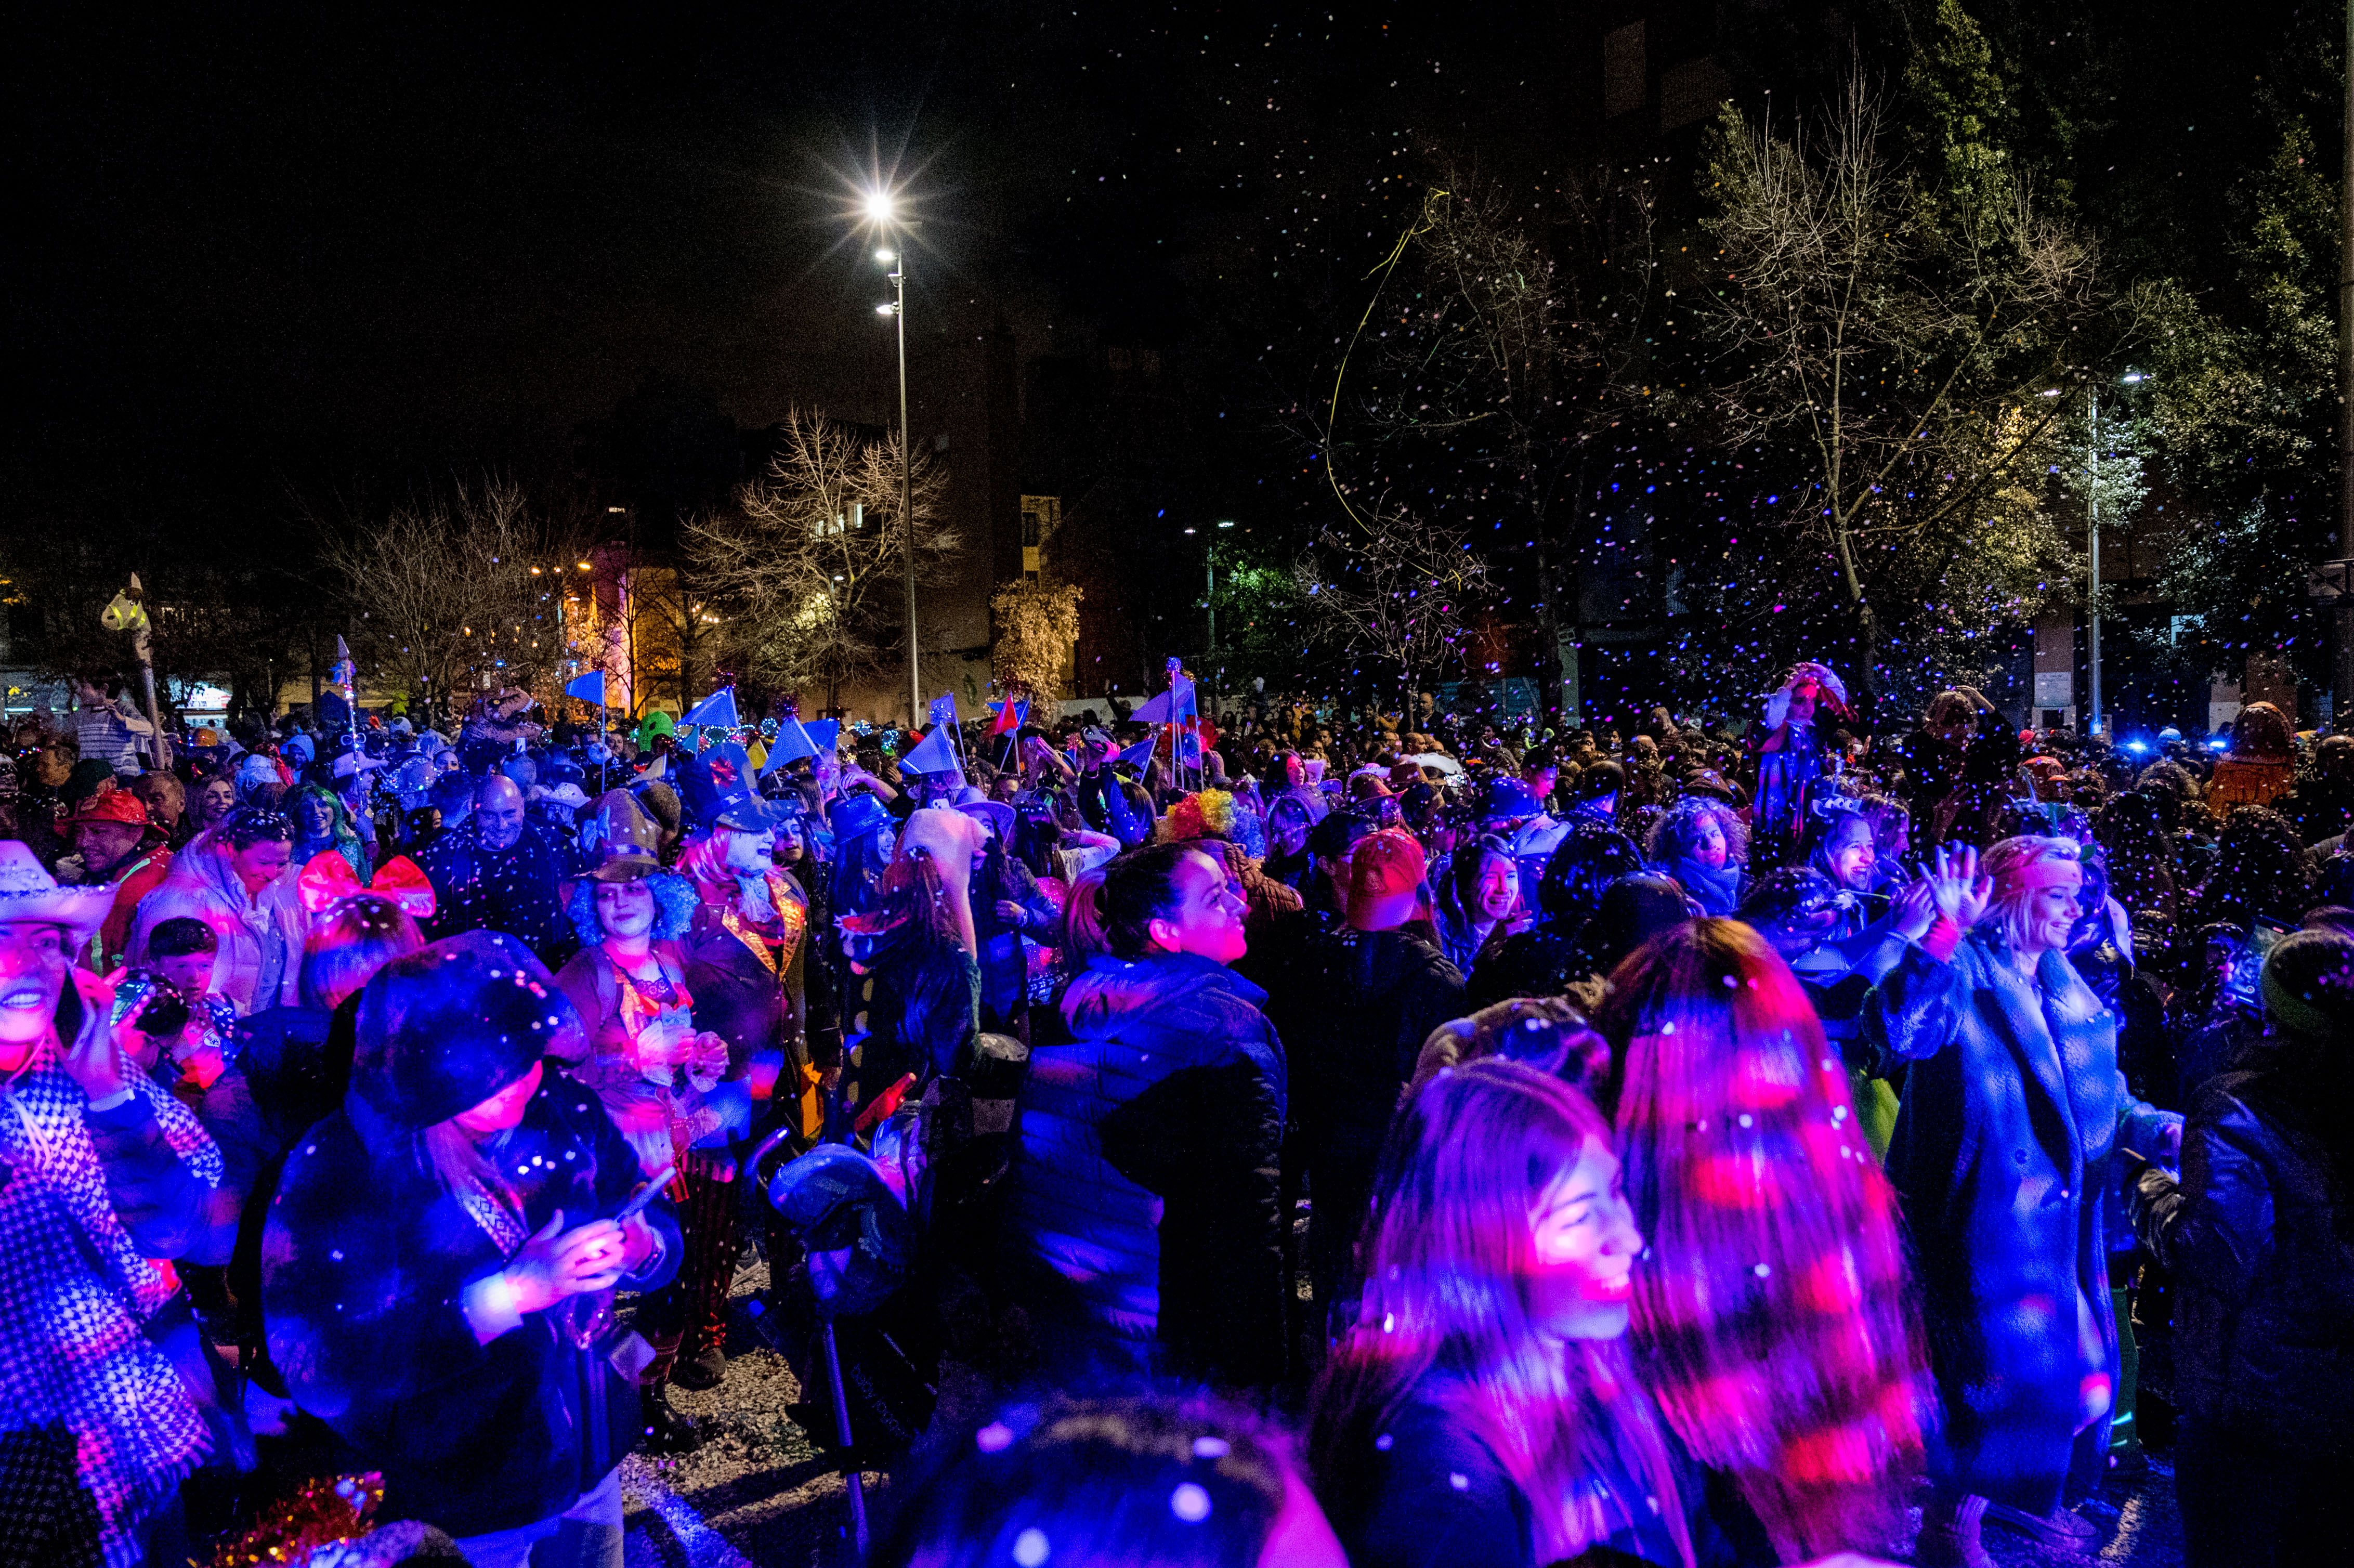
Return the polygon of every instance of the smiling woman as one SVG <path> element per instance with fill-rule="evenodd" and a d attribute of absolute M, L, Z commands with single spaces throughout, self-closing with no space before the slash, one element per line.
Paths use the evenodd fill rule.
<path fill-rule="evenodd" d="M 1981 863 L 1975 849 L 1941 846 L 1930 880 L 1940 918 L 1872 994 L 1864 1033 L 1887 1061 L 1908 1060 L 1904 1097 L 1886 1160 L 1914 1244 L 1944 1420 L 1930 1458 L 1936 1491 L 1924 1515 L 1922 1561 L 1968 1562 L 1978 1556 L 1979 1521 L 1989 1518 L 2051 1544 L 2082 1547 L 2094 1531 L 2061 1504 L 2063 1480 L 2105 1452 L 2120 1367 L 2107 1274 L 2109 1192 L 2121 1148 L 2168 1159 L 2179 1149 L 2181 1118 L 2135 1099 L 2118 1070 L 2115 1020 L 2069 962 L 2064 950 L 2084 875 L 2074 840 L 2021 835 L 1999 842 Z M 2012 1150 L 2013 1159 L 1983 1159 L 1983 1150 Z"/>
<path fill-rule="evenodd" d="M 1364 1291 L 1357 1322 L 1339 1344 L 1313 1398 L 1310 1463 L 1320 1498 L 1359 1568 L 1521 1568 L 1577 1557 L 1596 1546 L 1654 1563 L 1772 1561 L 1762 1540 L 1728 1537 L 1703 1505 L 1703 1481 L 1681 1455 L 1637 1376 L 1626 1344 L 1634 1267 L 1646 1245 L 1628 1204 L 1607 1122 L 1578 1091 L 1532 1066 L 1492 1058 L 1442 1071 L 1416 1093 L 1394 1126 L 1366 1241 Z"/>
<path fill-rule="evenodd" d="M 37 1429 L 56 1422 L 71 1435 L 52 1461 L 96 1514 L 86 1520 L 111 1566 L 187 1555 L 177 1483 L 194 1470 L 210 1440 L 170 1351 L 194 1335 L 177 1336 L 166 1310 L 178 1297 L 170 1269 L 154 1260 L 207 1255 L 228 1241 L 208 1226 L 207 1200 L 220 1176 L 220 1159 L 188 1111 L 128 1062 L 116 1039 L 110 988 L 71 966 L 71 951 L 95 931 L 111 899 L 109 887 L 58 889 L 23 842 L 0 842 L 0 1403 L 13 1425 Z"/>

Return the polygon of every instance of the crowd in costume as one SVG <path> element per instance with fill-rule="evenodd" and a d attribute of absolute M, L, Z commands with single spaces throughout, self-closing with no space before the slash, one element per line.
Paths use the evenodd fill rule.
<path fill-rule="evenodd" d="M 686 1453 L 710 1437 L 671 1395 L 724 1384 L 744 1281 L 801 1390 L 789 1418 L 827 1453 L 885 1473 L 867 1560 L 877 1563 L 1763 1564 L 1900 1557 L 1977 1568 L 1991 1529 L 2079 1555 L 2103 1543 L 2088 1498 L 2158 1445 L 2172 1452 L 2190 1563 L 2303 1562 L 2354 1440 L 2354 737 L 2306 736 L 2262 703 L 2211 745 L 2164 733 L 2133 748 L 2015 728 L 1970 686 L 1872 723 L 1836 670 L 1804 662 L 1740 723 L 1703 727 L 1655 709 L 1629 733 L 1253 702 L 1212 719 L 1177 705 L 960 721 L 945 698 L 920 732 L 715 707 L 613 728 L 499 691 L 444 733 L 382 714 L 158 730 L 93 677 L 65 720 L 26 720 L 0 780 L 0 1545 L 39 1563 L 328 1561 L 332 1541 L 501 1565 L 620 1563 L 623 1457 Z"/>

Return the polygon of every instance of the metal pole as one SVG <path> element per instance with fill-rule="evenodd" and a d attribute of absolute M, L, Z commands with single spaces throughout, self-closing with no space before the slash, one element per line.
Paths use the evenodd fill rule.
<path fill-rule="evenodd" d="M 2339 291 L 2339 385 L 2340 388 L 2339 559 L 2354 558 L 2354 0 L 2349 0 L 2346 21 L 2347 53 L 2342 58 L 2346 70 L 2341 172 L 2341 257 Z M 2338 600 L 2333 696 L 2335 727 L 2343 733 L 2354 726 L 2354 594 L 2341 592 Z"/>
<path fill-rule="evenodd" d="M 2087 495 L 2089 552 L 2088 589 L 2089 736 L 2103 733 L 2103 710 L 2100 594 L 2101 588 L 2100 532 L 2097 514 L 2097 495 L 2099 452 L 2098 398 L 2096 390 L 2091 399 L 2091 439 L 2089 454 Z"/>
<path fill-rule="evenodd" d="M 826 1319 L 822 1331 L 822 1342 L 831 1385 L 838 1440 L 849 1462 L 843 1472 L 853 1523 L 854 1542 L 860 1561 L 865 1560 L 870 1541 L 864 1502 L 862 1467 L 855 1449 L 839 1360 L 834 1320 Z"/>
<path fill-rule="evenodd" d="M 907 638 L 911 726 L 921 722 L 925 710 L 921 696 L 917 599 L 917 579 L 912 498 L 912 439 L 908 417 L 907 375 L 905 334 L 907 252 L 904 245 L 897 248 L 891 280 L 895 285 L 895 314 L 896 324 L 900 430 L 902 442 L 901 509 L 906 598 Z"/>

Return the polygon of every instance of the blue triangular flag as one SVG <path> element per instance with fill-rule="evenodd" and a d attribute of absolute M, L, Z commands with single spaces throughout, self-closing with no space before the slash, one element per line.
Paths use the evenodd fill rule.
<path fill-rule="evenodd" d="M 832 756 L 837 748 L 841 725 L 838 719 L 809 721 L 801 727 L 819 755 Z"/>
<path fill-rule="evenodd" d="M 924 739 L 899 759 L 900 769 L 928 774 L 959 771 L 959 763 L 949 739 L 949 730 L 943 726 L 933 729 Z"/>
<path fill-rule="evenodd" d="M 566 694 L 583 702 L 602 706 L 605 701 L 605 687 L 606 676 L 604 671 L 596 671 L 578 676 L 565 686 Z"/>
<path fill-rule="evenodd" d="M 816 756 L 819 752 L 814 739 L 798 718 L 789 716 L 780 722 L 775 740 L 768 753 L 763 773 L 771 772 L 794 760 Z"/>
<path fill-rule="evenodd" d="M 928 722 L 933 725 L 955 725 L 960 721 L 953 692 L 944 694 L 932 701 L 928 711 Z"/>
<path fill-rule="evenodd" d="M 678 726 L 706 726 L 731 729 L 737 727 L 740 722 L 731 685 L 721 688 L 694 706 L 677 721 Z"/>
<path fill-rule="evenodd" d="M 1137 709 L 1130 716 L 1134 723 L 1162 724 L 1195 717 L 1196 706 L 1193 683 L 1190 678 L 1181 678 L 1172 688 L 1151 698 Z"/>
<path fill-rule="evenodd" d="M 1140 771 L 1148 768 L 1158 740 L 1157 736 L 1148 736 L 1145 739 L 1119 755 L 1117 761 Z"/>

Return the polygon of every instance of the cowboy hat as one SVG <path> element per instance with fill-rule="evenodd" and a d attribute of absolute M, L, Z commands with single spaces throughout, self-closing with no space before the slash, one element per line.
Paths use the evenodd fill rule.
<path fill-rule="evenodd" d="M 22 841 L 0 841 L 0 922 L 35 921 L 66 927 L 79 942 L 87 941 L 99 928 L 112 907 L 116 891 L 111 885 L 80 887 L 60 887 Z"/>

